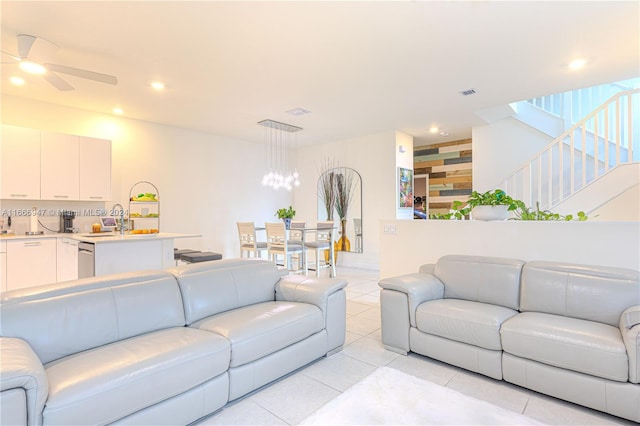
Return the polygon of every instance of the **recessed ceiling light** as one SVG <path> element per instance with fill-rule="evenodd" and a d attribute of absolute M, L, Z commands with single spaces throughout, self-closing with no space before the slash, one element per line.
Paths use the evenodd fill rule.
<path fill-rule="evenodd" d="M 433 126 L 429 129 L 430 133 L 437 133 L 439 130 L 440 129 L 436 126 Z"/>
<path fill-rule="evenodd" d="M 165 84 L 159 81 L 153 81 L 155 82 L 151 82 L 151 86 L 154 90 L 159 91 L 160 91 L 165 89 Z"/>
<path fill-rule="evenodd" d="M 312 112 L 303 108 L 298 107 L 287 111 L 285 112 L 291 115 L 298 116 L 299 116 L 311 113 Z"/>
<path fill-rule="evenodd" d="M 117 107 L 113 109 L 113 113 L 118 114 L 116 115 L 121 115 L 125 112 L 120 108 Z"/>
<path fill-rule="evenodd" d="M 581 59 L 576 59 L 570 62 L 569 64 L 569 68 L 573 70 L 578 70 L 582 68 L 586 65 L 587 62 L 586 59 L 583 59 L 579 58 Z"/>
<path fill-rule="evenodd" d="M 17 86 L 21 86 L 25 84 L 25 80 L 23 78 L 16 76 L 12 76 L 9 80 L 12 84 Z"/>
<path fill-rule="evenodd" d="M 22 61 L 19 63 L 19 67 L 24 71 L 31 74 L 37 74 L 41 75 L 46 73 L 46 69 L 44 66 L 34 62 L 30 61 Z"/>

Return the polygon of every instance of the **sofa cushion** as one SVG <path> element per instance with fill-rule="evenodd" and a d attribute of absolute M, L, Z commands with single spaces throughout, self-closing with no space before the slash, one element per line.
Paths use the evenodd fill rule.
<path fill-rule="evenodd" d="M 416 315 L 417 328 L 422 332 L 492 350 L 501 350 L 500 327 L 503 322 L 517 314 L 518 312 L 508 308 L 483 303 L 454 299 L 443 299 L 423 303 L 417 308 Z"/>
<path fill-rule="evenodd" d="M 66 357 L 45 365 L 49 383 L 49 395 L 44 412 L 44 424 L 106 424 L 186 391 L 214 377 L 226 372 L 229 364 L 230 346 L 227 340 L 215 334 L 184 327 L 177 327 L 123 340 L 101 347 Z"/>
<path fill-rule="evenodd" d="M 521 301 L 521 311 L 541 312 L 600 322 L 618 327 L 621 313 L 628 307 L 640 304 L 640 272 L 621 268 L 588 266 L 553 262 L 533 261 L 524 266 L 522 274 Z"/>
<path fill-rule="evenodd" d="M 628 360 L 626 350 L 619 329 L 602 323 L 543 313 L 526 312 L 515 316 L 504 323 L 501 330 L 503 348 L 505 352 L 524 358 L 557 367 L 616 381 L 626 382 L 628 378 Z"/>
<path fill-rule="evenodd" d="M 192 327 L 220 334 L 231 342 L 231 367 L 239 366 L 253 361 L 275 352 L 304 339 L 324 329 L 324 319 L 321 311 L 317 306 L 305 303 L 287 302 L 278 301 L 262 303 L 239 308 L 210 317 L 192 324 Z"/>
<path fill-rule="evenodd" d="M 21 338 L 27 341 L 44 364 L 56 359 L 138 335 L 171 327 L 184 326 L 185 322 L 181 293 L 175 278 L 166 272 L 142 271 L 97 277 L 4 293 L 0 311 L 0 335 Z"/>
<path fill-rule="evenodd" d="M 228 259 L 214 262 L 208 262 L 176 268 L 171 270 L 177 280 L 182 292 L 186 322 L 190 324 L 207 317 L 248 305 L 275 300 L 275 284 L 281 279 L 276 265 L 272 262 L 256 259 Z"/>
<path fill-rule="evenodd" d="M 474 301 L 503 306 L 515 310 L 519 308 L 520 275 L 524 262 L 520 260 L 501 258 L 474 256 L 448 255 L 440 258 L 435 265 L 434 273 L 445 285 L 444 297 Z"/>

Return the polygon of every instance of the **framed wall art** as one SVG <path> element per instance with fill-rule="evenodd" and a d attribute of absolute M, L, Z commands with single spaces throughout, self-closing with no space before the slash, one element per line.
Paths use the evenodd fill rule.
<path fill-rule="evenodd" d="M 398 208 L 412 208 L 414 200 L 413 197 L 413 170 L 401 167 L 398 167 Z"/>

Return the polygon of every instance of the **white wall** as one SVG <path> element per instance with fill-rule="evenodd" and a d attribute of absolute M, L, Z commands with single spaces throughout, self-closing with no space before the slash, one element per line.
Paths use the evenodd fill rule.
<path fill-rule="evenodd" d="M 495 188 L 512 173 L 519 169 L 526 161 L 535 155 L 552 141 L 551 137 L 536 130 L 514 118 L 509 117 L 488 125 L 473 127 L 472 132 L 473 166 L 473 189 L 480 192 L 484 192 Z"/>
<path fill-rule="evenodd" d="M 317 184 L 323 160 L 329 158 L 334 160 L 338 166 L 354 168 L 362 177 L 362 187 L 363 253 L 338 252 L 338 265 L 377 269 L 380 261 L 379 224 L 381 219 L 395 219 L 396 187 L 395 166 L 396 132 L 387 132 L 350 139 L 334 141 L 328 143 L 299 147 L 296 162 L 301 175 L 301 185 L 294 190 L 294 207 L 297 211 L 296 219 L 312 222 L 317 219 L 318 204 L 317 195 Z"/>
<path fill-rule="evenodd" d="M 239 251 L 236 221 L 255 221 L 260 224 L 275 219 L 273 215 L 277 209 L 292 203 L 292 193 L 262 188 L 261 183 L 263 172 L 262 145 L 191 130 L 117 117 L 9 96 L 2 96 L 2 123 L 51 131 L 108 139 L 112 140 L 112 202 L 107 203 L 107 208 L 118 202 L 127 207 L 130 187 L 137 181 L 146 180 L 154 183 L 159 188 L 161 204 L 161 232 L 200 233 L 203 238 L 175 241 L 178 247 L 210 250 L 222 253 L 224 257 L 238 257 Z M 33 201 L 26 201 L 27 206 L 32 206 Z"/>
<path fill-rule="evenodd" d="M 448 254 L 481 255 L 514 258 L 524 260 L 543 260 L 619 267 L 640 270 L 640 222 L 574 222 L 506 221 L 498 222 L 429 220 L 423 221 L 383 221 L 379 224 L 380 229 L 390 225 L 395 226 L 395 234 L 381 234 L 380 271 L 381 278 L 417 272 L 420 265 L 434 262 L 442 256 Z"/>

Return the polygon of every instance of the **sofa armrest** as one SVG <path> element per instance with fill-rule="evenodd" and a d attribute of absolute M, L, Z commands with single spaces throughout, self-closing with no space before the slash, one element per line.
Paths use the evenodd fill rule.
<path fill-rule="evenodd" d="M 627 352 L 629 364 L 629 381 L 632 383 L 640 383 L 640 306 L 633 306 L 626 309 L 622 314 L 620 318 L 619 326 Z"/>
<path fill-rule="evenodd" d="M 324 318 L 327 335 L 327 352 L 331 354 L 338 351 L 344 344 L 346 336 L 346 295 L 344 289 L 348 283 L 344 280 L 333 278 L 319 278 L 296 275 L 289 275 L 281 278 L 276 287 L 276 300 L 281 300 L 313 304 L 320 308 Z"/>
<path fill-rule="evenodd" d="M 409 334 L 411 327 L 416 327 L 416 321 L 415 316 L 417 307 L 422 303 L 429 300 L 440 299 L 444 296 L 444 286 L 438 278 L 429 273 L 422 272 L 428 269 L 423 266 L 421 272 L 417 273 L 382 279 L 378 284 L 382 289 L 380 296 L 382 342 L 385 348 L 406 355 L 410 350 Z"/>
<path fill-rule="evenodd" d="M 619 326 L 621 330 L 628 329 L 632 328 L 637 325 L 640 325 L 640 305 L 636 305 L 628 308 L 621 314 Z"/>
<path fill-rule="evenodd" d="M 44 406 L 48 396 L 48 382 L 44 368 L 39 358 L 25 341 L 17 338 L 0 337 L 0 392 L 8 391 L 12 389 L 22 388 L 26 394 L 27 420 L 29 425 L 41 425 Z"/>
<path fill-rule="evenodd" d="M 408 300 L 407 307 L 411 326 L 416 327 L 415 314 L 417 307 L 422 303 L 431 300 L 442 299 L 444 295 L 444 285 L 438 278 L 431 274 L 425 273 L 413 273 L 384 279 L 379 282 L 379 286 L 384 290 L 390 290 L 400 292 L 406 294 Z"/>
<path fill-rule="evenodd" d="M 326 305 L 330 294 L 343 290 L 347 285 L 347 281 L 334 278 L 320 278 L 308 277 L 300 275 L 288 275 L 281 278 L 276 287 L 276 300 L 281 300 L 308 303 L 316 305 L 324 312 L 326 311 Z"/>

